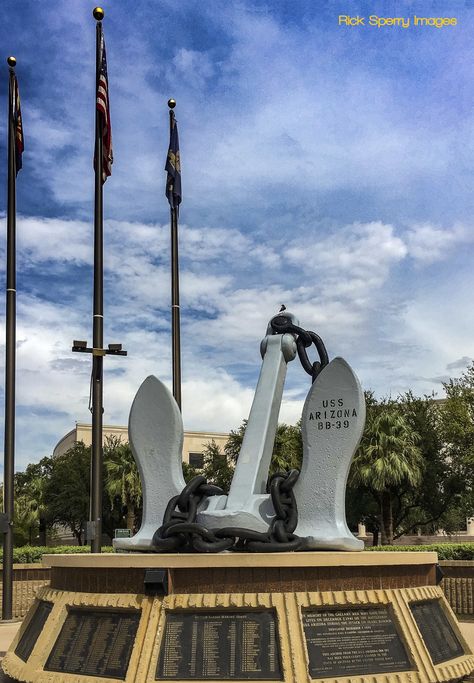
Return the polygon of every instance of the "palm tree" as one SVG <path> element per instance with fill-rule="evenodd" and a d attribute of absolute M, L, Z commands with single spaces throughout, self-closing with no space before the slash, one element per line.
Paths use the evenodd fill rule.
<path fill-rule="evenodd" d="M 221 451 L 219 447 L 213 439 L 212 441 L 205 446 L 203 451 L 204 459 L 204 464 L 202 470 L 194 472 L 197 474 L 202 474 L 206 477 L 207 481 L 222 488 L 224 492 L 228 493 L 234 472 L 234 463 L 230 460 L 225 451 Z"/>
<path fill-rule="evenodd" d="M 27 544 L 32 545 L 36 537 L 38 529 L 38 512 L 37 508 L 32 500 L 29 496 L 23 494 L 14 498 L 14 519 L 15 545 L 23 545 Z"/>
<path fill-rule="evenodd" d="M 29 464 L 24 472 L 16 472 L 15 477 L 15 534 L 21 534 L 20 527 L 28 523 L 28 542 L 32 543 L 38 536 L 39 545 L 46 546 L 47 514 L 47 509 L 45 497 L 47 481 L 51 471 L 51 458 L 45 457 L 38 463 Z"/>
<path fill-rule="evenodd" d="M 276 472 L 287 471 L 294 469 L 301 469 L 303 448 L 302 444 L 301 425 L 300 421 L 295 425 L 289 425 L 282 423 L 278 424 L 273 450 L 270 471 L 270 475 Z"/>
<path fill-rule="evenodd" d="M 355 486 L 362 485 L 373 493 L 379 505 L 380 525 L 382 536 L 382 544 L 393 545 L 393 499 L 396 487 L 402 484 L 415 486 L 420 483 L 423 472 L 423 457 L 418 445 L 420 438 L 417 432 L 413 430 L 403 416 L 391 409 L 385 408 L 368 421 L 362 440 L 353 462 L 350 475 L 350 483 Z"/>
<path fill-rule="evenodd" d="M 275 437 L 269 474 L 301 467 L 303 446 L 302 448 L 301 423 L 300 421 L 295 425 L 289 425 L 282 423 L 278 424 Z M 234 464 L 236 463 L 240 452 L 247 424 L 247 419 L 243 421 L 239 428 L 230 432 L 229 437 L 224 449 L 228 461 Z"/>
<path fill-rule="evenodd" d="M 118 498 L 122 506 L 126 506 L 126 528 L 133 530 L 135 526 L 136 509 L 141 505 L 142 497 L 142 491 L 139 473 L 128 442 L 122 442 L 118 437 L 109 437 L 105 443 L 104 452 L 104 461 L 106 473 L 105 482 L 105 488 L 113 506 Z"/>

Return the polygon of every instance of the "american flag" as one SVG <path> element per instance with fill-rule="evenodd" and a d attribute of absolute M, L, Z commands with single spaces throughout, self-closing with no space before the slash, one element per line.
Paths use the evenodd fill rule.
<path fill-rule="evenodd" d="M 16 76 L 13 76 L 11 84 L 12 91 L 11 94 L 11 104 L 12 120 L 15 142 L 15 170 L 17 175 L 19 170 L 22 168 L 22 156 L 24 149 L 24 141 L 21 112 L 18 82 Z"/>
<path fill-rule="evenodd" d="M 113 159 L 112 140 L 108 88 L 107 65 L 105 43 L 103 33 L 101 33 L 100 51 L 100 55 L 96 104 L 97 110 L 101 115 L 102 121 L 102 145 L 103 149 L 102 160 L 102 182 L 106 181 L 107 177 L 111 175 Z"/>

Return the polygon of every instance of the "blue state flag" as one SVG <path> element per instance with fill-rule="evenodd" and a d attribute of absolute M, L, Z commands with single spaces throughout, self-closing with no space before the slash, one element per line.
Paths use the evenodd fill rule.
<path fill-rule="evenodd" d="M 180 158 L 179 143 L 177 123 L 173 112 L 171 121 L 172 123 L 170 134 L 170 140 L 168 153 L 165 168 L 166 173 L 167 171 L 166 189 L 165 193 L 168 199 L 171 208 L 174 209 L 178 207 L 182 200 L 181 185 L 181 173 Z"/>

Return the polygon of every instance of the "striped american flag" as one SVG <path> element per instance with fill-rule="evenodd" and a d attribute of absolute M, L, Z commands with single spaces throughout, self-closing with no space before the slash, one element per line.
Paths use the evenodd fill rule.
<path fill-rule="evenodd" d="M 109 102 L 108 81 L 105 42 L 103 33 L 101 33 L 100 52 L 96 107 L 102 118 L 102 141 L 103 145 L 102 164 L 102 182 L 106 181 L 107 177 L 111 175 L 113 159 L 112 139 Z"/>

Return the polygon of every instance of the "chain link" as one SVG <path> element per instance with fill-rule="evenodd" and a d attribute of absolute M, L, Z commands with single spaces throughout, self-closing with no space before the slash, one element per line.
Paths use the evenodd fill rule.
<path fill-rule="evenodd" d="M 198 475 L 189 482 L 180 494 L 170 499 L 164 514 L 162 526 L 154 533 L 153 546 L 160 552 L 220 552 L 226 550 L 257 552 L 279 552 L 299 549 L 303 540 L 294 534 L 298 521 L 297 507 L 293 488 L 299 476 L 299 470 L 291 470 L 287 473 L 279 472 L 271 476 L 267 485 L 267 492 L 271 497 L 275 511 L 275 515 L 266 533 L 238 527 L 229 527 L 215 530 L 211 530 L 195 521 L 199 507 L 207 497 L 225 493 L 219 487 L 208 484 L 204 476 Z"/>
<path fill-rule="evenodd" d="M 304 370 L 312 377 L 312 383 L 316 378 L 321 371 L 329 362 L 328 354 L 321 337 L 314 332 L 305 330 L 291 322 L 288 317 L 282 315 L 273 317 L 270 324 L 273 330 L 276 334 L 292 333 L 297 335 L 296 343 L 299 358 Z M 319 360 L 311 363 L 306 350 L 314 343 L 319 356 Z"/>

